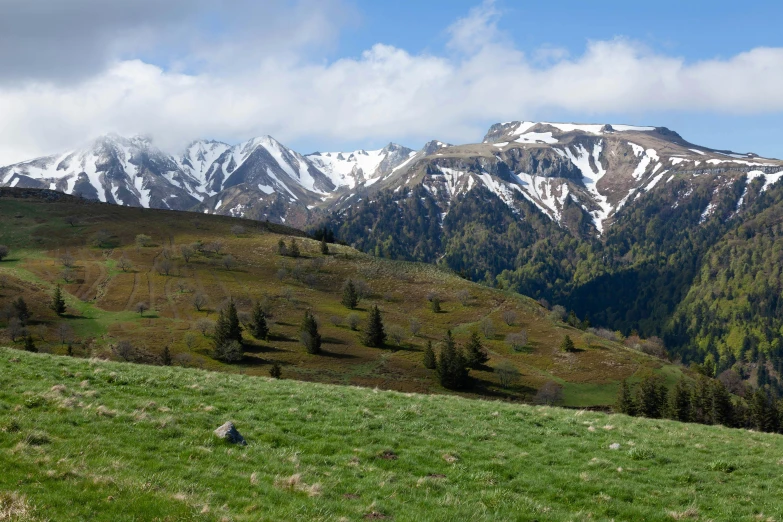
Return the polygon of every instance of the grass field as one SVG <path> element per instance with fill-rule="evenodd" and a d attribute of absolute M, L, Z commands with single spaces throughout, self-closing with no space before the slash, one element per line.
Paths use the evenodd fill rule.
<path fill-rule="evenodd" d="M 450 396 L 404 393 L 185 369 L 98 361 L 0 349 L 0 520 L 40 521 L 267 520 L 343 521 L 377 519 L 404 521 L 522 520 L 559 521 L 606 520 L 672 520 L 771 521 L 783 518 L 783 502 L 778 493 L 783 471 L 783 437 L 724 428 Z M 230 446 L 212 436 L 212 429 L 231 419 L 249 443 L 246 447 Z"/>
<path fill-rule="evenodd" d="M 436 345 L 450 328 L 460 344 L 488 318 L 495 330 L 484 342 L 491 357 L 485 368 L 470 371 L 476 384 L 466 395 L 529 401 L 547 380 L 563 385 L 563 405 L 581 407 L 611 405 L 620 379 L 638 379 L 654 371 L 679 376 L 679 368 L 580 331 L 549 317 L 548 311 L 529 298 L 474 284 L 431 265 L 377 259 L 345 246 L 331 245 L 330 256 L 321 255 L 318 242 L 298 237 L 302 257 L 294 259 L 277 255 L 278 239 L 300 236 L 301 232 L 276 225 L 189 213 L 130 208 L 86 202 L 65 196 L 50 202 L 37 197 L 18 197 L 34 191 L 4 189 L 0 202 L 0 243 L 11 247 L 11 255 L 0 263 L 0 310 L 21 295 L 34 309 L 31 331 L 40 351 L 63 354 L 66 346 L 56 332 L 62 322 L 72 329 L 76 356 L 111 358 L 113 347 L 122 339 L 155 356 L 168 345 L 178 365 L 265 376 L 274 362 L 281 364 L 285 378 L 416 392 L 442 392 L 433 371 L 422 368 L 422 352 L 428 340 Z M 230 298 L 247 314 L 255 300 L 264 300 L 271 314 L 272 337 L 262 342 L 245 333 L 245 358 L 239 365 L 226 365 L 210 358 L 211 339 L 197 328 L 200 319 L 215 319 L 215 310 Z M 389 340 L 383 349 L 363 347 L 359 332 L 348 328 L 346 317 L 352 312 L 340 304 L 342 283 L 348 278 L 364 280 L 372 293 L 355 310 L 363 327 L 370 306 L 379 305 L 388 329 L 397 327 L 406 332 L 400 346 Z M 324 355 L 307 355 L 298 342 L 298 329 L 304 312 L 310 308 L 320 320 Z M 521 371 L 521 380 L 511 388 L 502 388 L 493 370 L 501 361 L 509 361 Z M 208 244 L 218 240 L 224 242 L 220 253 L 203 252 L 185 262 L 178 247 L 198 241 Z M 60 319 L 46 307 L 56 283 L 67 292 L 68 314 Z M 525 329 L 530 342 L 526 350 L 515 354 L 504 341 L 506 335 Z M 565 335 L 571 335 L 579 351 L 562 354 L 558 348 Z M 164 276 L 154 266 L 170 251 L 173 270 Z M 74 259 L 73 278 L 66 282 L 62 276 L 64 254 Z M 442 313 L 432 313 L 427 296 L 434 292 L 442 301 Z M 202 312 L 195 309 L 192 298 L 201 292 L 209 302 Z M 150 246 L 140 247 L 133 242 L 138 233 L 152 237 Z M 93 240 L 101 232 L 111 239 L 102 247 L 93 246 Z M 514 311 L 517 319 L 509 326 L 502 318 L 505 311 Z M 134 265 L 124 272 L 117 263 L 124 256 Z M 151 306 L 142 316 L 134 311 L 140 301 Z M 422 326 L 415 336 L 409 331 L 412 319 Z M 246 231 L 235 235 L 230 229 L 240 223 Z M 227 269 L 222 262 L 230 254 L 235 264 Z M 69 216 L 78 216 L 76 224 L 67 223 Z M 470 295 L 464 305 L 459 292 Z"/>

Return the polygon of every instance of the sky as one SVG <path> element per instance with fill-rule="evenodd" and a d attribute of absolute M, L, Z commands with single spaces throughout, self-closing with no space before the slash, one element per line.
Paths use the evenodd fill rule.
<path fill-rule="evenodd" d="M 783 34 L 783 2 L 673 1 L 642 2 L 612 1 L 443 0 L 383 2 L 372 0 L 83 0 L 0 0 L 0 165 L 72 149 L 108 132 L 149 135 L 161 147 L 175 153 L 195 138 L 219 139 L 233 144 L 266 133 L 300 152 L 374 149 L 393 141 L 416 149 L 432 139 L 456 143 L 478 142 L 492 123 L 519 120 L 641 124 L 669 127 L 698 145 L 783 158 Z"/>

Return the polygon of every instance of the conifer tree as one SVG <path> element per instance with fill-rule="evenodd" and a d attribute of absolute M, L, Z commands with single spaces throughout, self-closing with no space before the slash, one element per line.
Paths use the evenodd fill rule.
<path fill-rule="evenodd" d="M 735 421 L 734 408 L 730 393 L 719 379 L 712 382 L 712 418 L 714 423 L 730 427 L 735 426 Z"/>
<path fill-rule="evenodd" d="M 55 289 L 50 306 L 51 309 L 59 316 L 63 315 L 66 310 L 66 304 L 59 283 L 55 288 Z"/>
<path fill-rule="evenodd" d="M 468 373 L 467 362 L 463 354 L 457 350 L 456 345 L 450 330 L 447 333 L 442 346 L 436 369 L 441 384 L 444 388 L 457 390 L 464 388 L 468 382 Z"/>
<path fill-rule="evenodd" d="M 697 375 L 697 377 L 692 395 L 692 406 L 691 421 L 703 424 L 712 424 L 712 388 L 710 384 L 710 380 L 702 375 Z"/>
<path fill-rule="evenodd" d="M 241 344 L 242 339 L 241 334 L 241 329 L 235 304 L 231 299 L 228 304 L 224 309 L 220 310 L 214 329 L 213 341 L 216 349 L 232 341 L 235 341 Z"/>
<path fill-rule="evenodd" d="M 355 309 L 358 304 L 359 299 L 357 290 L 352 280 L 348 279 L 344 285 L 343 290 L 343 294 L 341 302 L 343 305 L 350 309 Z"/>
<path fill-rule="evenodd" d="M 435 369 L 437 366 L 437 362 L 435 354 L 432 347 L 432 342 L 428 339 L 427 345 L 424 351 L 423 360 L 423 364 L 425 368 L 430 369 Z"/>
<path fill-rule="evenodd" d="M 269 333 L 269 331 L 264 311 L 260 302 L 256 302 L 252 311 L 251 333 L 255 338 L 262 340 L 267 340 Z"/>
<path fill-rule="evenodd" d="M 380 311 L 376 305 L 371 308 L 363 338 L 363 344 L 366 346 L 379 348 L 383 346 L 386 338 L 386 334 L 384 328 Z"/>
<path fill-rule="evenodd" d="M 320 249 L 322 255 L 328 255 L 329 253 L 329 248 L 326 240 L 326 236 L 324 235 L 321 240 Z"/>
<path fill-rule="evenodd" d="M 288 254 L 288 250 L 283 239 L 281 237 L 278 242 L 278 251 L 279 255 L 285 256 Z"/>
<path fill-rule="evenodd" d="M 29 309 L 26 303 L 22 297 L 20 297 L 12 303 L 15 312 L 17 317 L 22 325 L 26 325 L 31 316 Z"/>
<path fill-rule="evenodd" d="M 165 347 L 164 345 L 163 351 L 161 357 L 161 361 L 164 366 L 171 366 L 172 364 L 172 359 L 169 347 L 167 344 Z"/>
<path fill-rule="evenodd" d="M 683 377 L 680 379 L 670 393 L 670 415 L 672 419 L 682 422 L 686 422 L 690 421 L 692 408 L 691 401 L 691 392 Z"/>
<path fill-rule="evenodd" d="M 300 250 L 299 249 L 298 244 L 295 238 L 291 238 L 290 244 L 288 248 L 288 255 L 295 258 L 298 258 L 300 254 Z"/>
<path fill-rule="evenodd" d="M 564 352 L 574 352 L 575 350 L 575 346 L 572 340 L 569 335 L 566 335 L 560 345 L 560 350 Z"/>
<path fill-rule="evenodd" d="M 275 379 L 280 379 L 282 375 L 282 372 L 281 367 L 279 363 L 275 362 L 270 368 L 269 372 L 271 377 Z"/>
<path fill-rule="evenodd" d="M 638 387 L 637 390 L 636 402 L 639 414 L 649 418 L 660 418 L 665 411 L 667 392 L 666 388 L 658 376 L 651 376 L 644 379 Z"/>
<path fill-rule="evenodd" d="M 28 334 L 25 338 L 24 341 L 24 350 L 30 352 L 38 352 L 38 350 L 34 343 L 32 336 Z"/>
<path fill-rule="evenodd" d="M 468 366 L 472 368 L 478 368 L 489 360 L 489 356 L 482 344 L 478 333 L 475 331 L 471 333 L 471 337 L 465 347 L 465 354 Z"/>
<path fill-rule="evenodd" d="M 617 401 L 615 407 L 615 411 L 625 414 L 633 416 L 637 414 L 636 405 L 629 386 L 627 380 L 624 379 L 621 383 L 618 392 Z"/>
<path fill-rule="evenodd" d="M 321 350 L 321 337 L 318 331 L 318 325 L 314 317 L 308 309 L 305 313 L 302 324 L 300 328 L 300 341 L 308 353 L 313 354 L 318 354 Z"/>

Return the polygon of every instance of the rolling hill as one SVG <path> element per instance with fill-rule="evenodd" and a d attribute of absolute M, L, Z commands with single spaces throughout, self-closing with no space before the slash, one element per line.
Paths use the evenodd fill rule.
<path fill-rule="evenodd" d="M 420 392 L 443 392 L 433 371 L 422 366 L 422 354 L 428 340 L 436 346 L 450 329 L 460 345 L 466 342 L 471 332 L 479 331 L 490 358 L 486 365 L 470 371 L 475 383 L 463 394 L 531 401 L 547 381 L 562 387 L 564 405 L 605 407 L 614 401 L 618 382 L 629 377 L 633 382 L 653 373 L 662 375 L 670 385 L 681 375 L 678 367 L 570 325 L 532 299 L 472 283 L 434 265 L 377 259 L 346 246 L 329 245 L 330 255 L 321 255 L 320 244 L 296 230 L 273 224 L 210 215 L 117 206 L 68 196 L 52 191 L 14 188 L 0 190 L 0 243 L 10 246 L 11 254 L 0 263 L 0 310 L 22 296 L 33 310 L 29 332 L 40 350 L 64 354 L 70 341 L 77 356 L 117 358 L 122 341 L 130 342 L 132 358 L 156 363 L 166 345 L 176 364 L 265 376 L 274 363 L 280 364 L 285 378 Z M 210 329 L 219 309 L 231 298 L 245 323 L 254 303 L 261 302 L 271 322 L 271 337 L 266 341 L 255 339 L 245 331 L 245 355 L 239 364 L 226 364 L 213 359 Z M 369 307 L 378 304 L 389 336 L 385 348 L 368 348 L 360 342 Z M 299 343 L 299 327 L 307 309 L 319 318 L 324 354 L 308 355 Z M 343 284 L 349 277 L 362 285 L 367 295 L 353 312 L 341 304 Z M 504 389 L 494 368 L 508 362 L 521 372 L 519 383 Z M 63 285 L 68 310 L 62 318 L 47 307 L 57 284 Z M 300 258 L 282 257 L 278 252 L 278 241 L 299 241 Z M 524 330 L 528 343 L 515 352 L 505 338 Z M 575 353 L 561 353 L 559 346 L 567 334 L 575 341 Z M 180 247 L 195 245 L 193 256 L 186 260 Z M 6 336 L 11 334 L 9 314 L 2 321 Z M 440 313 L 433 313 L 431 299 L 440 300 Z M 193 304 L 197 295 L 203 301 L 199 309 Z M 149 309 L 139 312 L 139 302 Z"/>

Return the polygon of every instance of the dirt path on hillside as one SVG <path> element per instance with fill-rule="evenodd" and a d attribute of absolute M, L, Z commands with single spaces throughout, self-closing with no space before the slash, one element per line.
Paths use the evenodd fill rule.
<path fill-rule="evenodd" d="M 138 271 L 134 275 L 134 279 L 133 286 L 126 305 L 124 309 L 127 311 L 133 311 L 134 300 L 136 296 L 140 278 Z"/>
<path fill-rule="evenodd" d="M 172 295 L 171 287 L 174 281 L 174 277 L 168 277 L 164 285 L 164 292 L 169 306 L 175 319 L 179 320 L 180 318 L 175 302 Z"/>

